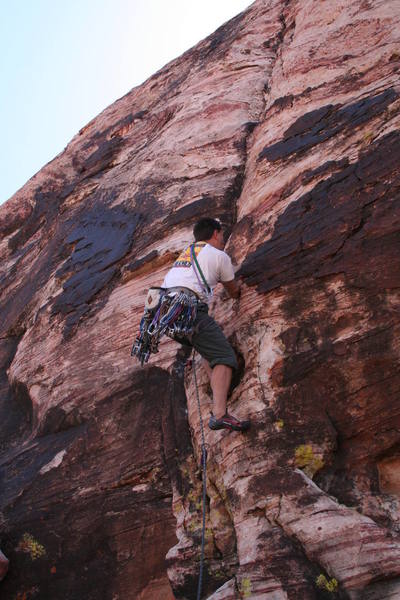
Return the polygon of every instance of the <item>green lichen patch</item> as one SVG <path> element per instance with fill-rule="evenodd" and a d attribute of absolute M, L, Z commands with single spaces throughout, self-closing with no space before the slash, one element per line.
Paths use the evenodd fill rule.
<path fill-rule="evenodd" d="M 223 571 L 219 569 L 218 569 L 214 571 L 213 572 L 213 576 L 217 579 L 225 579 L 226 577 L 226 573 Z"/>
<path fill-rule="evenodd" d="M 200 511 L 202 508 L 202 499 L 201 494 L 199 497 L 201 490 L 198 489 L 196 490 L 193 489 L 188 493 L 187 498 L 190 504 L 190 510 L 193 511 Z"/>
<path fill-rule="evenodd" d="M 194 518 L 190 520 L 187 525 L 187 531 L 191 532 L 189 533 L 194 533 L 202 528 L 202 522 Z"/>
<path fill-rule="evenodd" d="M 314 451 L 311 445 L 301 445 L 296 448 L 295 453 L 295 462 L 296 466 L 302 469 L 308 476 L 312 478 L 318 470 L 319 471 L 324 465 L 322 459 L 314 454 Z"/>
<path fill-rule="evenodd" d="M 243 578 L 241 582 L 240 587 L 240 591 L 242 598 L 249 598 L 251 595 L 252 588 L 251 581 L 249 578 Z"/>
<path fill-rule="evenodd" d="M 368 131 L 364 133 L 363 138 L 363 142 L 368 145 L 373 141 L 374 137 L 375 134 L 371 131 Z"/>
<path fill-rule="evenodd" d="M 32 535 L 28 533 L 24 533 L 20 541 L 17 549 L 30 555 L 31 559 L 35 560 L 45 555 L 46 555 L 46 551 L 43 545 L 38 542 Z"/>
<path fill-rule="evenodd" d="M 317 577 L 316 582 L 316 584 L 318 588 L 323 589 L 327 591 L 332 593 L 336 593 L 338 590 L 338 584 L 337 579 L 333 578 L 329 580 L 322 574 L 321 574 Z"/>
<path fill-rule="evenodd" d="M 184 507 L 182 501 L 180 499 L 173 503 L 173 510 L 175 515 L 177 516 L 181 514 L 184 510 Z"/>

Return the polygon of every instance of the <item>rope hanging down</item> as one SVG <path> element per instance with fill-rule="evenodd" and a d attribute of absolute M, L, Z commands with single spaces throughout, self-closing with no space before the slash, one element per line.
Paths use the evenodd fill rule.
<path fill-rule="evenodd" d="M 197 595 L 197 600 L 201 599 L 202 586 L 204 562 L 205 538 L 206 514 L 206 471 L 207 453 L 205 443 L 204 430 L 200 404 L 197 379 L 195 361 L 195 350 L 193 350 L 193 356 L 192 361 L 197 403 L 199 416 L 201 435 L 202 465 L 203 492 L 202 497 L 202 535 L 201 546 L 200 567 L 198 584 Z"/>

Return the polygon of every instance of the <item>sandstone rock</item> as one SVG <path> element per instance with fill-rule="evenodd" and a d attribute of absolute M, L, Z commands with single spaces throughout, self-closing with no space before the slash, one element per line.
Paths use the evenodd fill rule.
<path fill-rule="evenodd" d="M 8 571 L 9 566 L 9 562 L 6 556 L 0 551 L 0 581 L 4 578 Z"/>
<path fill-rule="evenodd" d="M 251 416 L 253 428 L 246 434 L 206 431 L 208 462 L 204 598 L 388 600 L 400 597 L 399 449 L 400 445 L 399 373 L 400 109 L 400 9 L 398 1 L 257 0 L 250 8 L 101 113 L 75 136 L 68 147 L 0 208 L 0 420 L 0 522 L 2 547 L 15 566 L 1 585 L 2 596 L 62 599 L 191 599 L 196 596 L 201 534 L 200 423 L 188 351 L 168 339 L 143 370 L 130 356 L 148 286 L 159 284 L 177 253 L 190 240 L 193 223 L 204 215 L 220 216 L 230 236 L 227 245 L 244 283 L 240 300 L 228 300 L 217 288 L 212 307 L 243 364 L 229 399 L 229 410 L 239 417 Z M 202 418 L 206 423 L 211 405 L 210 389 L 200 359 L 196 356 Z"/>

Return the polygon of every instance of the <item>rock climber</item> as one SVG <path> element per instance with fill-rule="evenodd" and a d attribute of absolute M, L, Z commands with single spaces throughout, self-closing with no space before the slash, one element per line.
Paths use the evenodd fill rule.
<path fill-rule="evenodd" d="M 169 290 L 182 291 L 195 295 L 197 302 L 197 315 L 194 322 L 193 333 L 189 336 L 177 334 L 173 339 L 185 345 L 191 345 L 202 356 L 205 369 L 210 380 L 213 396 L 213 409 L 209 421 L 209 426 L 211 430 L 226 429 L 245 432 L 250 426 L 250 421 L 246 420 L 242 421 L 227 413 L 226 405 L 232 377 L 233 370 L 237 369 L 237 361 L 234 351 L 219 326 L 209 314 L 207 301 L 211 297 L 213 287 L 220 281 L 231 298 L 240 298 L 240 282 L 236 280 L 230 257 L 224 251 L 224 233 L 221 223 L 215 218 L 202 218 L 194 226 L 193 232 L 195 243 L 190 245 L 183 251 L 165 277 L 162 286 Z"/>

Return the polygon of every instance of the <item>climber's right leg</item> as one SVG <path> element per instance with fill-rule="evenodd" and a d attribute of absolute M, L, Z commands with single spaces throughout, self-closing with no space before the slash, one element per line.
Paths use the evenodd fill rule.
<path fill-rule="evenodd" d="M 224 428 L 239 431 L 246 431 L 250 425 L 249 421 L 240 421 L 227 413 L 227 398 L 231 382 L 233 370 L 237 368 L 237 361 L 234 351 L 217 323 L 208 314 L 208 306 L 203 304 L 204 308 L 199 308 L 195 324 L 195 330 L 191 337 L 191 343 L 203 358 L 203 364 L 209 377 L 213 394 L 213 413 L 208 424 L 211 429 L 220 429 Z"/>

